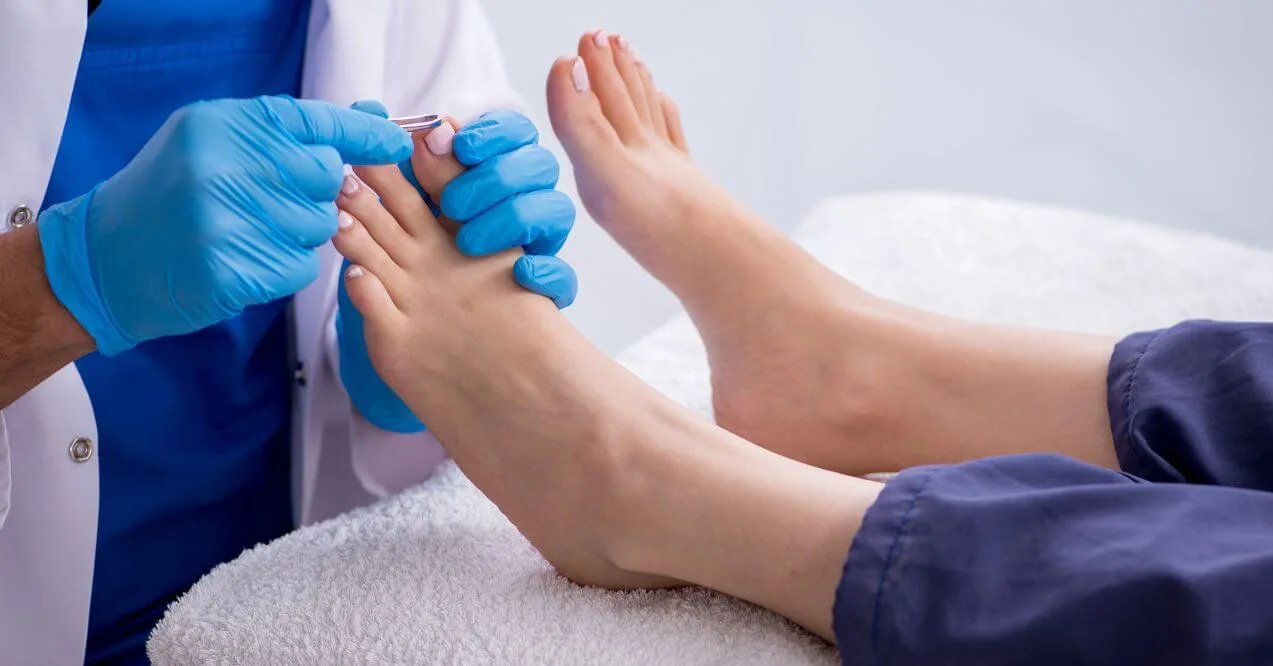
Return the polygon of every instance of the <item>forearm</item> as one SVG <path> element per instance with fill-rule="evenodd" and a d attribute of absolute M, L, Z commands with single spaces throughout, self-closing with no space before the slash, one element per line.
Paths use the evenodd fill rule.
<path fill-rule="evenodd" d="M 0 235 L 0 408 L 6 407 L 61 368 L 95 349 L 93 341 L 54 295 L 45 276 L 44 261 L 37 228 L 29 227 Z"/>

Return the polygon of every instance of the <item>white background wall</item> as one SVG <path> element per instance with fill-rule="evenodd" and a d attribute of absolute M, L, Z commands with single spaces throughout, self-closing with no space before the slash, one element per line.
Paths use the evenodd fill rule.
<path fill-rule="evenodd" d="M 1174 226 L 1202 229 L 1273 247 L 1273 2 L 1266 0 L 1072 0 L 1059 1 L 949 0 L 484 0 L 503 42 L 512 78 L 549 134 L 542 84 L 552 58 L 572 52 L 580 32 L 598 26 L 627 36 L 653 71 L 658 84 L 680 103 L 695 157 L 709 173 L 775 223 L 790 229 L 821 196 L 864 191 L 923 188 L 981 193 L 1063 204 Z M 676 303 L 584 215 L 565 255 L 581 272 L 582 294 L 570 317 L 599 344 L 613 352 L 662 322 Z"/>

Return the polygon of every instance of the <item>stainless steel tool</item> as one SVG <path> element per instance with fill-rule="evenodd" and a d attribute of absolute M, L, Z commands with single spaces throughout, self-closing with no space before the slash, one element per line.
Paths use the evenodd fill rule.
<path fill-rule="evenodd" d="M 436 128 L 445 122 L 445 118 L 439 114 L 426 114 L 414 116 L 393 118 L 388 119 L 410 133 Z"/>

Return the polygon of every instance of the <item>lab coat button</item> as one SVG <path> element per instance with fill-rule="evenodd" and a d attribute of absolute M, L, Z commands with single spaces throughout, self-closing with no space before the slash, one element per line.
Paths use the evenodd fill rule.
<path fill-rule="evenodd" d="M 15 229 L 19 229 L 28 225 L 35 219 L 35 215 L 31 208 L 25 205 L 19 205 L 9 212 L 8 221 L 11 227 Z"/>
<path fill-rule="evenodd" d="M 72 442 L 69 449 L 70 458 L 77 463 L 82 463 L 86 462 L 92 457 L 93 451 L 93 443 L 91 439 L 83 437 L 77 437 Z"/>

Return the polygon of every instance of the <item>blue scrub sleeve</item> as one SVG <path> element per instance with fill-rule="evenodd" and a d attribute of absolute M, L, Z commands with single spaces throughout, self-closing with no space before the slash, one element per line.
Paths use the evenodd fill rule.
<path fill-rule="evenodd" d="M 1172 665 L 1273 664 L 1273 493 L 1217 486 L 1153 483 L 1056 455 L 1031 454 L 908 470 L 889 482 L 867 514 L 853 544 L 836 595 L 833 625 L 843 663 L 858 666 L 893 664 Z"/>
<path fill-rule="evenodd" d="M 1273 324 L 1188 321 L 1171 328 L 1132 335 L 1117 345 L 1110 362 L 1108 404 L 1117 455 L 1123 470 L 1151 481 L 1217 485 L 1273 491 Z"/>

